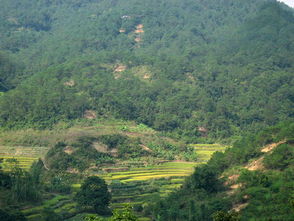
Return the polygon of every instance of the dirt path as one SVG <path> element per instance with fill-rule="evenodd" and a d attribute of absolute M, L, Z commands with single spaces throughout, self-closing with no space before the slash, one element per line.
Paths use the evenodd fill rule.
<path fill-rule="evenodd" d="M 281 144 L 286 143 L 286 140 L 283 140 L 276 143 L 274 143 L 264 146 L 261 150 L 261 152 L 266 153 L 270 152 L 271 151 L 275 148 Z"/>

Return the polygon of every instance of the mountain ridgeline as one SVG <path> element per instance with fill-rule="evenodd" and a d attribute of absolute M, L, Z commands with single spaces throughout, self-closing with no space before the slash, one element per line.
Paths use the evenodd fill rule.
<path fill-rule="evenodd" d="M 221 1 L 212 0 L 200 1 L 161 0 L 139 1 L 135 0 L 123 1 L 114 0 L 110 1 L 79 0 L 63 1 L 43 0 L 39 1 L 19 0 L 11 1 L 3 0 L 1 4 L 0 40 L 1 90 L 6 92 L 0 99 L 0 124 L 2 128 L 51 128 L 55 123 L 83 117 L 86 110 L 92 110 L 100 117 L 111 117 L 134 120 L 170 134 L 191 141 L 201 140 L 203 136 L 213 139 L 221 139 L 240 134 L 245 131 L 256 131 L 265 126 L 292 119 L 293 115 L 291 108 L 293 104 L 294 24 L 293 10 L 273 1 L 252 0 L 244 1 L 229 0 Z M 203 134 L 199 128 L 205 129 Z"/>

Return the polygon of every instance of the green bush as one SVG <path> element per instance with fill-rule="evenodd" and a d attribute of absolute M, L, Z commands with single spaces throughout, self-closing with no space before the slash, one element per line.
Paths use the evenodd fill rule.
<path fill-rule="evenodd" d="M 109 214 L 109 207 L 111 196 L 108 190 L 107 184 L 106 184 L 104 180 L 96 176 L 92 176 L 87 178 L 86 178 L 75 198 L 81 208 L 88 209 L 92 210 L 101 215 Z"/>

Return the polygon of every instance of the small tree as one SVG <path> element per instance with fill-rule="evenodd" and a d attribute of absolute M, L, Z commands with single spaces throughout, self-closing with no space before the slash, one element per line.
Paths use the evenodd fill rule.
<path fill-rule="evenodd" d="M 113 215 L 110 219 L 110 221 L 138 221 L 138 219 L 136 215 L 135 216 L 130 205 L 125 206 L 123 209 L 116 209 L 113 211 Z"/>
<path fill-rule="evenodd" d="M 93 209 L 96 213 L 101 215 L 108 214 L 109 212 L 109 207 L 108 207 L 110 202 L 111 196 L 108 190 L 107 185 L 104 180 L 96 176 L 90 176 L 92 177 L 88 177 L 82 185 L 80 191 L 76 194 L 76 199 L 80 207 Z"/>

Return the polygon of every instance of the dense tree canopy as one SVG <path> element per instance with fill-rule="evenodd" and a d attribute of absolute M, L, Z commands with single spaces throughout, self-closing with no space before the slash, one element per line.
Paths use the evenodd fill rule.
<path fill-rule="evenodd" d="M 294 56 L 293 11 L 271 1 L 265 5 L 263 0 L 255 1 L 215 1 L 165 0 L 144 2 L 135 0 L 127 1 L 38 1 L 37 5 L 29 1 L 6 1 L 2 3 L 0 29 L 1 34 L 0 47 L 3 52 L 0 56 L 1 71 L 0 76 L 1 91 L 5 91 L 17 87 L 0 97 L 0 125 L 4 128 L 36 127 L 40 128 L 49 127 L 61 120 L 68 120 L 83 117 L 86 110 L 94 110 L 99 117 L 114 117 L 137 121 L 190 141 L 196 141 L 207 135 L 211 138 L 226 138 L 249 130 L 257 131 L 267 125 L 273 125 L 282 120 L 292 119 L 293 93 L 293 70 Z M 205 128 L 206 133 L 201 132 L 200 128 Z M 22 65 L 21 73 L 17 65 Z"/>
<path fill-rule="evenodd" d="M 150 210 L 154 218 L 159 216 L 159 220 L 231 220 L 231 221 L 256 219 L 257 220 L 266 220 L 270 217 L 274 220 L 289 220 L 293 219 L 293 209 L 290 189 L 293 189 L 293 164 L 290 159 L 293 154 L 293 137 L 294 123 L 284 123 L 261 132 L 255 135 L 250 134 L 237 142 L 230 148 L 223 153 L 215 153 L 208 163 L 204 166 L 196 169 L 193 175 L 189 178 L 183 188 L 172 194 L 167 198 L 157 202 Z M 229 179 L 224 180 L 224 172 L 232 171 L 235 175 L 239 168 L 238 182 L 240 186 L 233 193 L 227 183 Z M 287 143 L 278 145 L 272 152 L 261 157 L 260 149 L 263 145 L 287 139 Z M 251 170 L 246 170 L 245 165 L 253 159 L 264 159 L 263 162 L 267 169 Z M 242 204 L 246 205 L 239 214 L 235 212 L 229 212 L 234 206 Z"/>
<path fill-rule="evenodd" d="M 105 214 L 109 213 L 109 209 L 108 207 L 110 202 L 111 196 L 109 192 L 108 191 L 107 185 L 104 180 L 96 176 L 91 176 L 86 179 L 82 185 L 81 188 L 77 194 L 76 199 L 80 206 L 83 207 L 88 208 L 92 208 L 96 213 L 104 215 Z"/>

